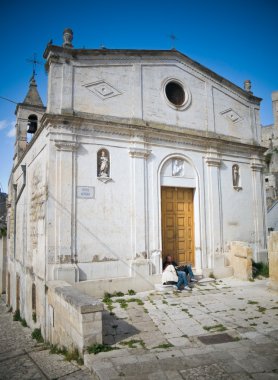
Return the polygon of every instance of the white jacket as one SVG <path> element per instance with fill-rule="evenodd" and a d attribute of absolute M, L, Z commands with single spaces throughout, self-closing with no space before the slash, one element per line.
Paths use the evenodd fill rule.
<path fill-rule="evenodd" d="M 162 274 L 162 284 L 167 283 L 165 282 L 171 281 L 178 282 L 178 275 L 177 277 L 176 271 L 173 265 L 168 265 L 164 270 Z"/>

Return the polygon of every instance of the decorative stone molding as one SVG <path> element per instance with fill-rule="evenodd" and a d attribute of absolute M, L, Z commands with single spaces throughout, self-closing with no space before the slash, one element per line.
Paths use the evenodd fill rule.
<path fill-rule="evenodd" d="M 101 80 L 96 82 L 85 84 L 84 87 L 85 87 L 99 97 L 100 99 L 105 100 L 109 98 L 117 96 L 122 94 L 122 93 L 111 85 L 106 81 L 105 80 Z"/>
<path fill-rule="evenodd" d="M 221 112 L 220 111 L 220 115 L 221 115 L 227 119 L 231 121 L 235 124 L 242 120 L 242 118 L 231 108 L 228 109 Z"/>
<path fill-rule="evenodd" d="M 255 157 L 251 161 L 250 168 L 251 166 L 252 171 L 258 172 L 262 172 L 265 166 L 260 159 L 259 159 Z"/>
<path fill-rule="evenodd" d="M 212 156 L 208 155 L 209 156 L 206 156 L 205 160 L 208 166 L 220 167 L 221 165 L 221 159 L 216 156 Z"/>
<path fill-rule="evenodd" d="M 104 183 L 106 183 L 113 180 L 112 179 L 111 177 L 97 177 L 98 180 Z"/>
<path fill-rule="evenodd" d="M 76 142 L 69 141 L 63 140 L 55 140 L 55 146 L 56 146 L 58 151 L 70 151 L 72 152 L 77 150 L 80 144 Z"/>
<path fill-rule="evenodd" d="M 130 157 L 137 158 L 148 158 L 151 152 L 151 150 L 140 148 L 130 148 L 129 153 Z"/>

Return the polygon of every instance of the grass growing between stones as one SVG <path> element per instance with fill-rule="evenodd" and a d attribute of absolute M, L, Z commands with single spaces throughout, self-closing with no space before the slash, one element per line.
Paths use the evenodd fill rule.
<path fill-rule="evenodd" d="M 261 262 L 255 263 L 252 259 L 252 270 L 253 278 L 255 278 L 261 276 L 265 277 L 269 277 L 269 265 L 265 263 Z"/>
<path fill-rule="evenodd" d="M 265 312 L 267 309 L 265 307 L 257 306 L 257 311 L 263 314 L 265 314 Z"/>
<path fill-rule="evenodd" d="M 13 321 L 21 321 L 20 311 L 18 310 L 17 309 L 13 315 Z"/>
<path fill-rule="evenodd" d="M 31 335 L 33 339 L 34 339 L 39 343 L 43 343 L 44 341 L 43 336 L 42 338 L 41 329 L 39 328 L 35 328 L 37 329 L 34 329 Z"/>
<path fill-rule="evenodd" d="M 65 360 L 70 362 L 72 361 L 76 361 L 79 365 L 83 365 L 84 363 L 82 356 L 81 358 L 77 348 L 75 348 L 71 350 L 67 350 L 64 346 L 62 347 L 61 348 L 56 345 L 51 345 L 49 350 L 50 354 L 54 354 L 63 355 L 65 358 Z"/>
<path fill-rule="evenodd" d="M 248 302 L 246 303 L 251 304 L 253 305 L 254 303 L 254 305 L 259 303 L 256 301 L 248 300 Z"/>
<path fill-rule="evenodd" d="M 139 305 L 144 305 L 144 303 L 141 299 L 135 298 L 132 298 L 128 299 L 116 299 L 115 302 L 118 302 L 120 304 L 121 308 L 126 309 L 127 309 L 128 305 L 128 303 L 135 302 Z"/>
<path fill-rule="evenodd" d="M 188 309 L 184 308 L 180 309 L 187 314 L 191 319 L 193 316 L 189 311 Z"/>
<path fill-rule="evenodd" d="M 104 344 L 97 344 L 97 343 L 87 347 L 87 350 L 89 354 L 93 354 L 95 355 L 102 352 L 108 352 L 110 351 L 120 349 L 117 347 L 111 346 Z"/>
<path fill-rule="evenodd" d="M 226 331 L 227 329 L 226 327 L 221 324 L 216 324 L 218 325 L 208 326 L 203 326 L 203 329 L 207 331 L 215 332 L 219 332 Z"/>
<path fill-rule="evenodd" d="M 129 348 L 138 348 L 138 344 L 139 345 L 143 348 L 145 349 L 146 348 L 145 344 L 143 340 L 138 340 L 134 339 L 132 340 L 121 342 L 120 341 L 120 345 L 123 345 L 128 347 Z"/>
<path fill-rule="evenodd" d="M 21 325 L 24 327 L 28 327 L 27 323 L 25 319 L 21 319 Z"/>
<path fill-rule="evenodd" d="M 174 347 L 174 345 L 170 343 L 163 343 L 165 344 L 161 344 L 157 346 L 153 347 L 153 349 L 165 349 L 169 348 Z"/>

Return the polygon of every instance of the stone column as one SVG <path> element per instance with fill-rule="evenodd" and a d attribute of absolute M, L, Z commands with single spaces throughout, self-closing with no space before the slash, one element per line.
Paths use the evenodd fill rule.
<path fill-rule="evenodd" d="M 272 231 L 268 239 L 268 244 L 269 264 L 269 276 L 270 282 L 269 284 L 270 288 L 275 289 L 273 290 L 278 290 L 278 231 Z"/>
<path fill-rule="evenodd" d="M 148 248 L 148 211 L 146 191 L 147 187 L 147 173 L 146 160 L 150 153 L 150 151 L 144 148 L 133 147 L 129 149 L 129 154 L 132 159 L 132 212 L 132 236 L 133 258 L 147 258 Z M 131 275 L 137 274 L 137 270 L 133 268 L 133 264 L 131 262 Z M 147 259 L 145 264 L 149 266 Z M 135 259 L 133 263 L 137 263 Z M 141 261 L 140 264 L 142 266 Z"/>
<path fill-rule="evenodd" d="M 68 281 L 69 283 L 75 282 L 76 270 L 73 265 L 76 261 L 76 151 L 79 145 L 77 142 L 71 141 L 55 140 L 55 145 L 57 149 L 56 162 L 56 190 L 55 199 L 56 203 L 55 212 L 55 262 L 60 264 L 55 268 L 54 275 L 55 279 Z"/>
<path fill-rule="evenodd" d="M 266 262 L 267 261 L 266 238 L 266 213 L 265 198 L 263 172 L 264 165 L 260 159 L 256 156 L 252 157 L 250 166 L 252 171 L 253 204 L 254 226 L 254 260 Z"/>
<path fill-rule="evenodd" d="M 223 226 L 222 203 L 220 172 L 221 161 L 216 151 L 212 150 L 207 154 L 205 160 L 207 167 L 207 197 L 208 215 L 207 222 L 208 244 L 208 260 L 207 264 L 209 268 L 214 268 L 218 257 L 223 254 Z M 224 260 L 223 265 L 224 267 Z"/>

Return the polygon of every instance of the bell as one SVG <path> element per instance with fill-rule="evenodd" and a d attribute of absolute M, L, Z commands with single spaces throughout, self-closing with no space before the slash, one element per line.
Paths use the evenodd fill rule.
<path fill-rule="evenodd" d="M 34 134 L 37 130 L 37 121 L 29 121 L 27 124 L 28 130 L 27 128 L 27 133 L 29 133 Z"/>

